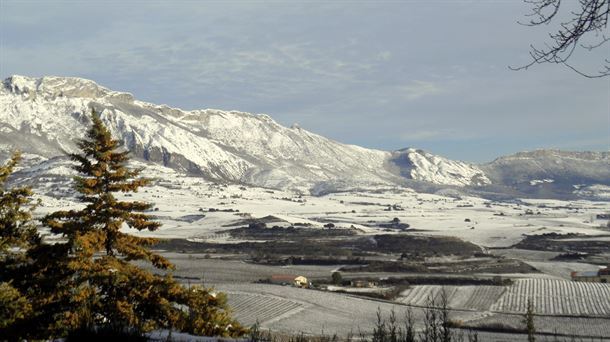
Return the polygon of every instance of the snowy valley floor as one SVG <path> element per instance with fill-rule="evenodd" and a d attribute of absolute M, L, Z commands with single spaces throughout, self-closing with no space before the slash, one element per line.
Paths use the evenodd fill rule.
<path fill-rule="evenodd" d="M 370 189 L 366 191 L 338 193 L 315 197 L 292 192 L 207 182 L 195 177 L 182 176 L 168 169 L 159 168 L 150 172 L 157 178 L 155 185 L 130 196 L 129 200 L 143 200 L 154 203 L 153 212 L 163 225 L 158 231 L 136 233 L 166 240 L 159 248 L 177 267 L 175 273 L 184 283 L 203 283 L 227 293 L 237 319 L 248 325 L 258 321 L 263 328 L 286 332 L 316 334 L 345 334 L 371 331 L 378 308 L 386 314 L 394 309 L 400 318 L 409 307 L 421 319 L 426 298 L 444 289 L 448 295 L 451 318 L 466 328 L 489 329 L 519 329 L 527 298 L 534 299 L 537 326 L 540 333 L 610 338 L 610 285 L 577 283 L 569 280 L 572 271 L 593 271 L 610 262 L 610 230 L 597 215 L 610 213 L 610 202 L 539 200 L 523 199 L 506 203 L 471 197 L 450 197 L 419 193 L 403 188 Z M 275 274 L 302 275 L 322 285 L 330 280 L 332 272 L 339 270 L 345 280 L 367 278 L 388 282 L 388 278 L 406 279 L 398 294 L 389 299 L 369 298 L 349 289 L 344 293 L 259 283 Z M 76 205 L 69 197 L 53 196 L 53 190 L 40 183 L 37 190 L 43 202 L 38 215 Z M 487 333 L 491 340 L 520 340 L 523 336 Z M 304 257 L 310 264 L 284 262 L 290 257 Z M 286 252 L 286 246 L 295 246 L 293 251 Z"/>

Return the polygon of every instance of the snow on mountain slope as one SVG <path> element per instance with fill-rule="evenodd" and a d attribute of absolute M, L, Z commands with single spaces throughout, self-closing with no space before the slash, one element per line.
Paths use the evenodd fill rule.
<path fill-rule="evenodd" d="M 419 150 L 410 148 L 394 152 L 392 156 L 392 161 L 400 167 L 402 174 L 406 177 L 416 180 L 439 184 L 443 184 L 461 186 L 471 185 L 480 186 L 490 184 L 490 180 L 486 177 L 485 173 L 476 166 L 466 163 L 458 161 L 454 161 Z"/>
<path fill-rule="evenodd" d="M 75 140 L 83 135 L 88 125 L 90 108 L 95 108 L 114 135 L 123 141 L 136 157 L 214 179 L 278 188 L 295 188 L 307 191 L 312 188 L 394 185 L 401 182 L 402 178 L 387 167 L 386 161 L 391 153 L 342 144 L 298 128 L 285 128 L 266 116 L 233 111 L 207 110 L 184 111 L 134 100 L 130 94 L 112 91 L 87 80 L 77 78 L 55 77 L 31 78 L 20 76 L 14 76 L 5 80 L 0 93 L 0 143 L 6 148 L 20 148 L 27 152 L 50 157 L 76 151 Z"/>
<path fill-rule="evenodd" d="M 187 111 L 135 100 L 131 94 L 110 90 L 86 79 L 63 77 L 32 78 L 21 76 L 13 76 L 6 79 L 0 89 L 0 155 L 16 148 L 49 161 L 48 168 L 60 167 L 59 173 L 65 173 L 66 161 L 52 158 L 77 151 L 75 140 L 83 136 L 89 125 L 91 108 L 95 109 L 112 132 L 138 159 L 209 179 L 318 194 L 355 189 L 378 189 L 382 187 L 432 185 L 429 191 L 439 191 L 447 187 L 483 187 L 487 193 L 529 194 L 540 197 L 554 197 L 556 193 L 574 197 L 575 186 L 610 185 L 610 164 L 607 153 L 583 153 L 552 151 L 527 152 L 500 158 L 491 163 L 479 166 L 451 160 L 416 149 L 406 149 L 388 152 L 339 143 L 295 126 L 290 128 L 279 125 L 269 115 L 211 109 Z"/>
<path fill-rule="evenodd" d="M 610 180 L 610 152 L 574 152 L 554 150 L 537 150 L 529 152 L 521 152 L 498 158 L 492 162 L 481 166 L 490 177 L 501 180 L 510 178 L 515 183 L 528 182 L 534 179 L 546 179 L 555 180 L 559 178 L 570 177 L 577 173 L 581 180 L 594 180 L 599 181 Z"/>
<path fill-rule="evenodd" d="M 595 195 L 595 189 L 601 189 L 610 185 L 610 152 L 573 152 L 553 150 L 538 150 L 529 152 L 520 152 L 512 155 L 501 157 L 480 167 L 495 184 L 503 184 L 518 190 L 523 193 L 540 197 L 545 197 L 562 195 L 568 197 L 574 195 L 589 198 L 605 197 Z M 575 191 L 592 186 L 591 191 Z"/>

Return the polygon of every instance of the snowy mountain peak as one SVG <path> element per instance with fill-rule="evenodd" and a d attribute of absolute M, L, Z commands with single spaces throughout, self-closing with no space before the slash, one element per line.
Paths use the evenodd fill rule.
<path fill-rule="evenodd" d="M 7 150 L 19 148 L 27 152 L 47 157 L 53 157 L 76 151 L 75 140 L 83 136 L 89 124 L 88 114 L 93 106 L 111 131 L 138 158 L 212 179 L 231 182 L 241 182 L 265 187 L 298 189 L 304 191 L 315 188 L 321 191 L 359 186 L 378 185 L 392 186 L 400 182 L 401 177 L 386 169 L 384 163 L 390 153 L 342 144 L 301 129 L 296 130 L 281 126 L 268 115 L 210 109 L 187 111 L 133 100 L 131 95 L 112 91 L 91 81 L 77 78 L 52 77 L 34 78 L 14 76 L 4 80 L 4 87 L 0 91 L 0 144 Z"/>
<path fill-rule="evenodd" d="M 24 96 L 29 99 L 33 99 L 39 96 L 49 99 L 60 97 L 73 98 L 80 98 L 95 99 L 109 96 L 113 97 L 120 98 L 124 101 L 133 101 L 133 97 L 130 93 L 112 91 L 109 89 L 99 85 L 93 81 L 86 79 L 74 77 L 66 77 L 46 76 L 39 78 L 35 78 L 17 75 L 13 75 L 4 81 L 4 88 L 12 93 Z"/>
<path fill-rule="evenodd" d="M 487 185 L 491 183 L 483 171 L 476 166 L 463 162 L 450 160 L 427 152 L 419 149 L 410 148 L 406 148 L 393 153 L 391 160 L 401 168 L 403 176 L 416 180 L 438 184 L 443 184 L 461 186 L 465 186 L 469 185 L 480 186 Z"/>
<path fill-rule="evenodd" d="M 52 158 L 77 151 L 75 140 L 83 136 L 89 125 L 89 113 L 94 107 L 114 136 L 121 140 L 137 159 L 210 179 L 321 194 L 336 191 L 423 184 L 430 185 L 463 187 L 498 186 L 520 184 L 544 190 L 550 185 L 573 184 L 606 184 L 610 176 L 608 154 L 564 154 L 560 152 L 539 151 L 519 154 L 488 164 L 478 166 L 437 156 L 422 150 L 411 148 L 390 152 L 339 143 L 301 128 L 297 124 L 287 127 L 280 125 L 268 115 L 210 109 L 188 111 L 135 100 L 131 94 L 113 91 L 83 78 L 59 77 L 33 78 L 15 75 L 5 80 L 0 90 L 0 153 L 17 148 L 43 159 Z M 543 184 L 535 180 L 554 179 Z"/>

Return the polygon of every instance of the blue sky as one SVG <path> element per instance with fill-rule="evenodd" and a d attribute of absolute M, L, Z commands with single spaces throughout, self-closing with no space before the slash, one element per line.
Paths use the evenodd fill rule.
<path fill-rule="evenodd" d="M 0 1 L 0 75 L 4 78 L 14 74 L 73 76 L 89 78 L 109 88 L 133 93 L 137 99 L 186 109 L 213 108 L 268 114 L 284 125 L 298 123 L 301 127 L 342 142 L 386 150 L 415 147 L 451 158 L 475 162 L 489 161 L 500 155 L 539 148 L 557 148 L 571 150 L 608 150 L 610 146 L 610 78 L 588 80 L 560 66 L 537 65 L 526 71 L 513 72 L 507 68 L 527 63 L 529 44 L 541 45 L 552 26 L 533 28 L 516 24 L 528 11 L 528 6 L 520 1 L 278 1 L 101 1 Z M 591 54 L 579 53 L 573 60 L 582 70 L 595 71 L 610 54 L 607 46 Z"/>

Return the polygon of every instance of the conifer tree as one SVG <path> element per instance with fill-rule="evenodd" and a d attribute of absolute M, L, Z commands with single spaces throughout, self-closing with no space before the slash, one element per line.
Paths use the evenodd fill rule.
<path fill-rule="evenodd" d="M 56 330 L 66 332 L 81 329 L 96 329 L 102 327 L 120 331 L 128 330 L 142 332 L 158 328 L 170 328 L 184 329 L 201 334 L 233 336 L 243 333 L 243 329 L 229 317 L 225 301 L 204 288 L 186 289 L 178 283 L 169 275 L 161 276 L 153 274 L 129 262 L 135 260 L 146 261 L 160 269 L 170 269 L 174 266 L 161 256 L 149 250 L 155 239 L 137 237 L 124 231 L 126 227 L 138 230 L 156 230 L 160 224 L 143 212 L 151 208 L 151 203 L 121 200 L 116 194 L 136 191 L 142 186 L 149 184 L 150 180 L 139 177 L 140 171 L 128 168 L 128 152 L 121 149 L 119 141 L 115 140 L 98 115 L 92 111 L 92 127 L 78 144 L 83 153 L 69 155 L 77 164 L 74 169 L 80 174 L 75 180 L 80 199 L 85 205 L 84 209 L 58 211 L 46 216 L 42 222 L 56 234 L 62 234 L 66 239 L 63 265 L 71 271 L 69 291 L 54 296 L 64 300 L 55 314 Z"/>
<path fill-rule="evenodd" d="M 53 233 L 62 234 L 68 238 L 74 253 L 90 257 L 97 252 L 104 250 L 107 256 L 122 255 L 128 260 L 138 260 L 143 259 L 151 262 L 158 268 L 167 268 L 171 265 L 162 257 L 149 251 L 146 247 L 154 243 L 154 239 L 141 238 L 119 231 L 124 224 L 138 230 L 156 230 L 160 224 L 142 212 L 151 208 L 151 204 L 142 202 L 118 200 L 114 194 L 121 192 L 125 193 L 137 191 L 139 187 L 147 185 L 150 181 L 144 178 L 138 178 L 140 170 L 127 169 L 128 151 L 119 151 L 120 143 L 112 137 L 109 131 L 95 112 L 92 115 L 93 126 L 87 133 L 86 138 L 77 143 L 84 154 L 70 154 L 71 158 L 79 164 L 74 167 L 82 176 L 75 177 L 76 189 L 81 195 L 79 199 L 88 205 L 82 210 L 59 211 L 45 217 L 45 224 L 50 227 Z"/>
<path fill-rule="evenodd" d="M 0 258 L 4 259 L 14 257 L 15 252 L 22 252 L 30 246 L 39 242 L 39 237 L 35 226 L 32 221 L 32 213 L 36 205 L 32 198 L 33 193 L 29 187 L 15 187 L 11 189 L 6 189 L 6 183 L 8 178 L 13 172 L 15 167 L 21 159 L 21 152 L 15 152 L 7 163 L 0 167 Z M 19 251 L 14 250 L 19 247 Z"/>
<path fill-rule="evenodd" d="M 6 186 L 7 179 L 13 172 L 21 157 L 20 152 L 15 152 L 5 165 L 0 166 L 0 335 L 11 336 L 19 329 L 14 325 L 25 320 L 32 312 L 31 304 L 26 295 L 28 286 L 25 280 L 27 276 L 25 269 L 28 262 L 27 253 L 31 247 L 39 243 L 40 239 L 32 219 L 32 213 L 36 205 L 32 198 L 32 190 L 27 187 L 14 187 L 10 189 Z"/>

